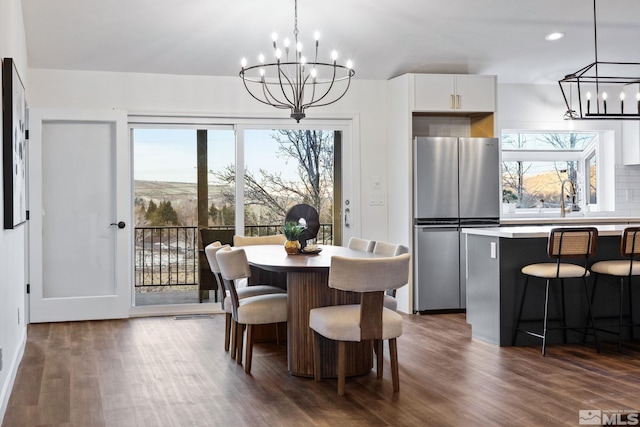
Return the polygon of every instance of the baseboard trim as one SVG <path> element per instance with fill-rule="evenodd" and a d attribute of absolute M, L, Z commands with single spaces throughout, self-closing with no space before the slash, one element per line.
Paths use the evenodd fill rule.
<path fill-rule="evenodd" d="M 27 336 L 27 329 L 26 326 L 23 330 L 23 335 L 19 346 L 12 359 L 8 376 L 6 381 L 2 388 L 2 391 L 0 395 L 0 425 L 2 425 L 16 377 L 19 366 L 25 351 Z"/>

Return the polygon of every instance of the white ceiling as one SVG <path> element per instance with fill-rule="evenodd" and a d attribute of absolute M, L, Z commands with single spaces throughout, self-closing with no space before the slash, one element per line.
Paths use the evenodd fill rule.
<path fill-rule="evenodd" d="M 387 79 L 409 72 L 427 72 L 497 74 L 501 83 L 550 83 L 594 61 L 593 2 L 589 0 L 298 0 L 298 25 L 302 41 L 311 44 L 313 31 L 321 32 L 320 58 L 328 61 L 331 49 L 339 50 L 341 59 L 352 58 L 357 79 Z M 276 31 L 283 37 L 293 37 L 294 0 L 22 0 L 29 64 L 33 68 L 199 75 L 236 76 L 240 67 L 240 58 L 245 56 L 253 63 L 260 52 L 271 54 L 271 32 Z M 598 56 L 600 61 L 640 62 L 640 0 L 601 0 L 598 4 Z M 544 36 L 553 31 L 566 32 L 566 38 L 555 42 L 545 41 Z"/>

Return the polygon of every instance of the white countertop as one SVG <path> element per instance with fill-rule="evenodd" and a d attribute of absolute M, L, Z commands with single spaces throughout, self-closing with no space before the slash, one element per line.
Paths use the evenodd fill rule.
<path fill-rule="evenodd" d="M 495 227 L 473 228 L 463 228 L 461 233 L 476 235 L 505 238 L 547 238 L 551 229 L 557 227 L 548 225 L 542 225 L 530 226 L 515 226 Z M 621 235 L 623 230 L 630 225 L 640 226 L 640 223 L 632 224 L 577 224 L 576 227 L 592 226 L 597 228 L 599 236 L 617 236 Z"/>
<path fill-rule="evenodd" d="M 570 214 L 563 218 L 558 215 L 545 215 L 537 217 L 532 216 L 514 217 L 501 217 L 499 222 L 503 225 L 545 224 L 568 224 L 566 225 L 579 224 L 623 224 L 636 223 L 640 222 L 640 218 L 636 217 L 618 217 L 596 216 L 572 215 Z"/>

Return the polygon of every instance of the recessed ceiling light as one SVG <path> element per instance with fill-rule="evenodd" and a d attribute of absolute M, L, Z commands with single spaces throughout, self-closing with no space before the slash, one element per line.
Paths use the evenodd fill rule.
<path fill-rule="evenodd" d="M 545 36 L 545 40 L 550 41 L 555 41 L 561 39 L 565 36 L 565 33 L 559 32 L 554 32 Z"/>

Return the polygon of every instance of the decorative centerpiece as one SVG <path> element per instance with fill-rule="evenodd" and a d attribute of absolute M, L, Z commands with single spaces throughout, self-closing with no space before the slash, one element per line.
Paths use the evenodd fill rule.
<path fill-rule="evenodd" d="M 298 239 L 303 231 L 303 227 L 302 227 L 296 222 L 290 221 L 286 222 L 283 228 L 283 233 L 287 240 L 284 245 L 286 251 L 288 255 L 299 254 L 301 247 L 300 243 Z"/>

